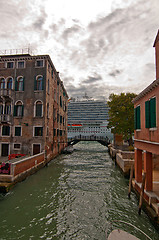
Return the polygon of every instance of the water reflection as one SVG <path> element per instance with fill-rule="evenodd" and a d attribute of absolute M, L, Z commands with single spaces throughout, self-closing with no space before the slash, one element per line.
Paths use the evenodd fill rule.
<path fill-rule="evenodd" d="M 51 162 L 48 167 L 44 168 L 34 175 L 27 178 L 24 182 L 17 184 L 13 190 L 8 194 L 4 196 L 0 195 L 0 207 L 1 217 L 0 221 L 1 227 L 1 239 L 67 239 L 85 239 L 106 239 L 105 234 L 108 224 L 113 220 L 117 219 L 129 222 L 139 227 L 154 239 L 159 239 L 159 235 L 143 211 L 140 217 L 137 213 L 137 201 L 136 197 L 133 193 L 130 201 L 127 196 L 128 190 L 128 181 L 122 175 L 109 156 L 106 148 L 95 142 L 82 142 L 75 145 L 76 150 L 70 155 L 62 155 Z M 132 231 L 127 226 L 127 230 Z"/>

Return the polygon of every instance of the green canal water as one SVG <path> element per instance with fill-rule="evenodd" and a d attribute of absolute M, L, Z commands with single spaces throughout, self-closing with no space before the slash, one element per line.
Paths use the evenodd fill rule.
<path fill-rule="evenodd" d="M 106 240 L 106 231 L 108 224 L 114 220 L 120 220 L 131 223 L 139 228 L 155 240 L 159 239 L 159 232 L 152 224 L 146 214 L 142 211 L 141 216 L 138 216 L 138 200 L 133 192 L 130 201 L 127 196 L 128 192 L 128 180 L 126 180 L 109 156 L 106 148 L 98 143 L 94 142 L 81 142 L 74 146 L 75 150 L 71 155 L 62 155 L 51 161 L 48 166 L 42 169 L 22 182 L 17 184 L 7 195 L 0 195 L 0 240 L 11 239 L 11 240 L 24 239 L 47 239 L 84 240 L 91 239 Z M 126 226 L 124 229 L 134 234 L 141 239 L 145 239 L 130 227 Z"/>

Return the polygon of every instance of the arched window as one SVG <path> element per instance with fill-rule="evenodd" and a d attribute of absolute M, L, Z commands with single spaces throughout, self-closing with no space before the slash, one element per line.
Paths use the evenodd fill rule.
<path fill-rule="evenodd" d="M 39 100 L 40 101 L 36 101 L 35 106 L 35 116 L 38 117 L 42 117 L 43 115 L 43 103 Z"/>
<path fill-rule="evenodd" d="M 35 76 L 34 89 L 35 90 L 43 90 L 43 76 L 37 76 L 36 78 Z"/>
<path fill-rule="evenodd" d="M 12 77 L 11 79 L 10 77 L 7 81 L 7 89 L 12 89 L 13 81 Z"/>
<path fill-rule="evenodd" d="M 0 89 L 4 89 L 5 87 L 5 80 L 6 79 L 2 78 L 0 80 Z"/>
<path fill-rule="evenodd" d="M 16 102 L 16 103 L 14 107 L 14 116 L 21 117 L 23 116 L 24 108 L 23 103 L 20 101 Z"/>
<path fill-rule="evenodd" d="M 6 102 L 5 105 L 4 114 L 10 115 L 11 113 L 11 103 L 10 102 Z"/>
<path fill-rule="evenodd" d="M 15 90 L 18 91 L 24 91 L 24 77 L 18 77 L 16 80 L 15 86 Z"/>

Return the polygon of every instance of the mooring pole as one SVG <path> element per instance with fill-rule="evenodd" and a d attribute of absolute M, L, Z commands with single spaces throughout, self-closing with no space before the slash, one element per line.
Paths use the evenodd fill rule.
<path fill-rule="evenodd" d="M 131 190 L 132 184 L 133 173 L 134 169 L 134 165 L 132 163 L 131 167 L 130 176 L 129 182 L 129 186 L 128 197 L 130 199 Z"/>
<path fill-rule="evenodd" d="M 146 172 L 144 172 L 142 180 L 142 183 L 140 196 L 139 205 L 138 214 L 140 215 L 141 214 L 141 210 L 143 199 L 144 192 L 145 182 L 146 176 Z"/>

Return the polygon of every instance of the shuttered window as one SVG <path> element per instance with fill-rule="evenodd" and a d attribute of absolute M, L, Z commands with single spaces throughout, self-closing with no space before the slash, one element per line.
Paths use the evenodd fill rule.
<path fill-rule="evenodd" d="M 34 127 L 34 136 L 43 136 L 43 127 Z"/>
<path fill-rule="evenodd" d="M 134 126 L 135 124 L 134 128 L 136 129 L 140 129 L 141 128 L 140 119 L 140 106 L 138 106 L 135 108 L 134 115 Z"/>
<path fill-rule="evenodd" d="M 10 136 L 10 126 L 2 126 L 2 136 Z"/>
<path fill-rule="evenodd" d="M 155 128 L 156 126 L 156 97 L 155 97 L 153 98 L 152 98 L 148 101 L 145 102 L 145 127 L 148 128 Z"/>
<path fill-rule="evenodd" d="M 15 127 L 15 136 L 21 136 L 21 127 Z"/>

